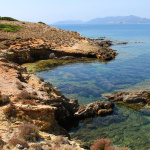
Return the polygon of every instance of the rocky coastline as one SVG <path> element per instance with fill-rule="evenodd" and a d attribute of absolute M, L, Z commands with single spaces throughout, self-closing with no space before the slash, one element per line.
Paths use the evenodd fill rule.
<path fill-rule="evenodd" d="M 78 33 L 76 32 L 66 31 L 53 27 L 48 26 L 48 25 L 37 23 L 24 22 L 16 21 L 2 21 L 1 19 L 0 23 L 6 24 L 10 24 L 19 26 L 23 27 L 19 30 L 19 32 L 12 33 L 1 31 L 0 40 L 1 57 L 4 57 L 11 61 L 15 62 L 20 64 L 28 62 L 34 62 L 38 60 L 52 58 L 59 58 L 63 56 L 85 57 L 92 58 L 98 58 L 104 60 L 108 60 L 115 59 L 116 54 L 117 55 L 116 51 L 109 48 L 112 44 L 110 41 L 98 41 L 84 37 L 83 37 Z"/>
<path fill-rule="evenodd" d="M 137 110 L 139 110 L 145 106 L 150 106 L 150 91 L 141 91 L 137 92 L 117 92 L 113 94 L 107 95 L 109 96 L 105 95 L 105 97 L 111 101 L 112 101 L 118 104 L 127 106 L 127 107 Z"/>
<path fill-rule="evenodd" d="M 51 137 L 52 138 L 59 135 L 63 135 L 70 138 L 68 132 L 63 127 L 72 120 L 78 120 L 97 115 L 103 116 L 106 115 L 110 115 L 113 111 L 114 104 L 111 102 L 98 101 L 81 107 L 76 99 L 69 99 L 64 96 L 59 89 L 48 82 L 45 82 L 43 78 L 38 78 L 33 74 L 28 73 L 25 67 L 22 67 L 21 64 L 29 62 L 34 62 L 43 59 L 65 59 L 65 60 L 85 57 L 90 58 L 97 58 L 101 60 L 108 60 L 115 59 L 117 52 L 109 48 L 112 43 L 109 41 L 97 41 L 83 37 L 77 32 L 66 31 L 43 24 L 17 21 L 8 21 L 0 20 L 0 23 L 7 24 L 17 25 L 22 27 L 19 32 L 11 32 L 0 31 L 0 94 L 1 105 L 0 109 L 1 117 L 0 135 L 4 142 L 9 143 L 9 140 L 15 135 L 14 131 L 24 122 L 29 122 L 35 124 L 39 128 L 41 137 L 46 141 Z M 82 149 L 77 142 L 72 144 L 69 140 L 70 145 L 74 145 L 75 149 Z"/>

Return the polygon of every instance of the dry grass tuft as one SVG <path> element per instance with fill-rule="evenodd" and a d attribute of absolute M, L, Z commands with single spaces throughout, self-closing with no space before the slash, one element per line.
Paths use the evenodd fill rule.
<path fill-rule="evenodd" d="M 19 137 L 22 138 L 27 141 L 34 142 L 38 141 L 40 138 L 39 131 L 37 127 L 36 128 L 35 124 L 27 123 L 23 123 L 25 124 L 20 125 L 18 129 L 19 129 Z"/>
<path fill-rule="evenodd" d="M 9 105 L 4 109 L 3 110 L 4 113 L 7 119 L 8 119 L 12 116 L 16 115 L 16 111 L 15 107 L 11 102 L 10 105 Z"/>
<path fill-rule="evenodd" d="M 109 140 L 111 139 L 107 139 L 103 138 L 101 139 L 99 139 L 94 142 L 91 148 L 91 150 L 130 150 L 128 148 L 124 147 L 118 148 L 120 147 L 114 146 L 112 141 Z"/>
<path fill-rule="evenodd" d="M 21 148 L 20 149 L 28 148 L 29 147 L 27 142 L 25 140 L 18 137 L 13 137 L 9 140 L 9 144 L 15 146 L 19 145 L 17 146 Z"/>
<path fill-rule="evenodd" d="M 23 99 L 22 104 L 26 104 L 24 105 L 28 104 L 33 105 L 38 105 L 36 103 L 30 100 L 24 100 Z"/>
<path fill-rule="evenodd" d="M 2 95 L 0 91 L 0 105 L 2 105 L 6 104 L 10 102 L 9 97 L 10 96 L 4 95 Z"/>

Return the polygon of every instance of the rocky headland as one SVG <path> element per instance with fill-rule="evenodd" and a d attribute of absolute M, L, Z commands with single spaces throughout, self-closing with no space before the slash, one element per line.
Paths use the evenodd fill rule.
<path fill-rule="evenodd" d="M 0 46 L 1 56 L 3 56 L 7 58 L 7 59 L 20 64 L 28 62 L 33 62 L 37 60 L 43 59 L 54 58 L 58 58 L 62 56 L 87 57 L 98 58 L 104 60 L 109 60 L 114 59 L 117 54 L 116 51 L 108 47 L 112 45 L 113 44 L 109 41 L 97 41 L 84 37 L 82 37 L 79 33 L 70 31 L 66 31 L 53 27 L 40 23 L 23 22 L 19 21 L 10 21 L 0 20 L 1 25 L 2 24 L 7 24 L 16 25 L 20 27 L 19 32 L 10 32 L 0 31 Z"/>
<path fill-rule="evenodd" d="M 48 82 L 45 82 L 43 78 L 38 78 L 33 74 L 28 73 L 25 67 L 21 66 L 22 63 L 32 62 L 43 59 L 75 59 L 79 57 L 98 58 L 104 60 L 109 60 L 114 59 L 117 54 L 114 50 L 110 49 L 111 42 L 107 41 L 96 41 L 83 37 L 77 32 L 66 31 L 40 23 L 35 23 L 16 21 L 12 21 L 0 20 L 0 24 L 8 24 L 21 26 L 17 32 L 7 32 L 0 29 L 0 107 L 0 125 L 1 145 L 5 145 L 5 149 L 22 149 L 27 148 L 32 149 L 37 146 L 33 142 L 37 137 L 39 146 L 42 149 L 65 149 L 65 144 L 71 149 L 82 149 L 77 142 L 74 142 L 70 140 L 66 140 L 65 137 L 56 137 L 59 135 L 63 135 L 70 138 L 68 132 L 63 128 L 73 120 L 79 121 L 78 120 L 97 115 L 103 116 L 111 114 L 113 111 L 114 104 L 111 102 L 98 101 L 84 106 L 80 106 L 77 99 L 69 99 L 65 97 L 59 89 Z M 20 142 L 13 144 L 21 137 L 18 137 L 20 128 L 21 128 L 23 123 L 31 123 L 22 126 L 27 128 L 30 126 L 36 125 L 40 131 L 38 136 L 31 141 L 25 146 Z M 11 142 L 15 138 L 17 138 L 14 143 Z M 40 139 L 42 139 L 43 143 Z"/>

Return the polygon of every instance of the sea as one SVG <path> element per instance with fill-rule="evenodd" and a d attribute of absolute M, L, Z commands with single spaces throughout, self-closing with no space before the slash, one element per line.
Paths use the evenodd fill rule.
<path fill-rule="evenodd" d="M 79 63 L 69 64 L 36 73 L 37 77 L 43 77 L 47 81 L 58 87 L 63 93 L 67 97 L 72 99 L 76 98 L 81 105 L 93 102 L 97 100 L 106 100 L 102 95 L 119 91 L 135 91 L 150 90 L 150 24 L 99 24 L 101 25 L 84 24 L 76 25 L 50 25 L 61 29 L 71 31 L 75 31 L 79 32 L 82 36 L 95 39 L 104 37 L 107 40 L 111 40 L 115 44 L 110 48 L 117 50 L 118 54 L 115 59 L 108 62 L 93 61 L 86 63 Z M 96 140 L 100 138 L 108 138 L 113 141 L 114 144 L 120 147 L 124 146 L 129 148 L 132 150 L 146 150 L 150 149 L 150 107 L 146 107 L 140 110 L 133 110 L 133 109 L 115 104 L 114 114 L 108 116 L 102 117 L 95 116 L 94 118 L 89 118 L 74 125 L 69 131 L 71 138 L 77 138 L 89 144 Z M 127 42 L 127 44 L 118 44 L 123 42 Z"/>

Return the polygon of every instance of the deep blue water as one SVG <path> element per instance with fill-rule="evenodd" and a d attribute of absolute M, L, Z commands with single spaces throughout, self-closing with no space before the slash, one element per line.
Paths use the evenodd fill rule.
<path fill-rule="evenodd" d="M 108 24 L 92 25 L 88 25 L 85 24 L 81 25 L 51 25 L 60 28 L 64 30 L 72 31 L 76 31 L 80 33 L 81 35 L 89 38 L 106 37 L 109 39 L 111 39 L 123 41 L 148 41 L 149 43 L 150 33 L 150 24 Z"/>
<path fill-rule="evenodd" d="M 36 73 L 37 77 L 42 77 L 46 80 L 50 82 L 60 88 L 65 95 L 70 98 L 78 98 L 79 103 L 83 104 L 91 102 L 96 100 L 103 99 L 101 95 L 102 94 L 118 91 L 125 91 L 150 90 L 150 24 L 107 24 L 105 25 L 60 25 L 54 26 L 65 30 L 76 31 L 82 34 L 82 36 L 92 38 L 105 37 L 116 42 L 128 42 L 128 45 L 122 45 L 112 46 L 112 50 L 113 49 L 117 50 L 118 54 L 115 60 L 113 60 L 107 63 L 94 62 L 88 63 L 80 63 L 68 65 L 63 66 L 55 68 L 52 70 L 48 70 Z M 150 146 L 150 134 L 146 131 L 150 131 L 150 116 L 144 114 L 140 111 L 136 111 L 136 112 L 124 107 L 120 107 L 116 105 L 114 114 L 113 115 L 100 118 L 95 118 L 85 123 L 80 123 L 78 127 L 73 128 L 70 132 L 73 138 L 77 136 L 80 138 L 85 140 L 85 142 L 90 142 L 95 139 L 104 137 L 109 138 L 117 145 L 122 146 L 124 145 L 133 149 L 147 150 Z M 148 114 L 150 114 L 150 109 L 148 109 Z"/>

